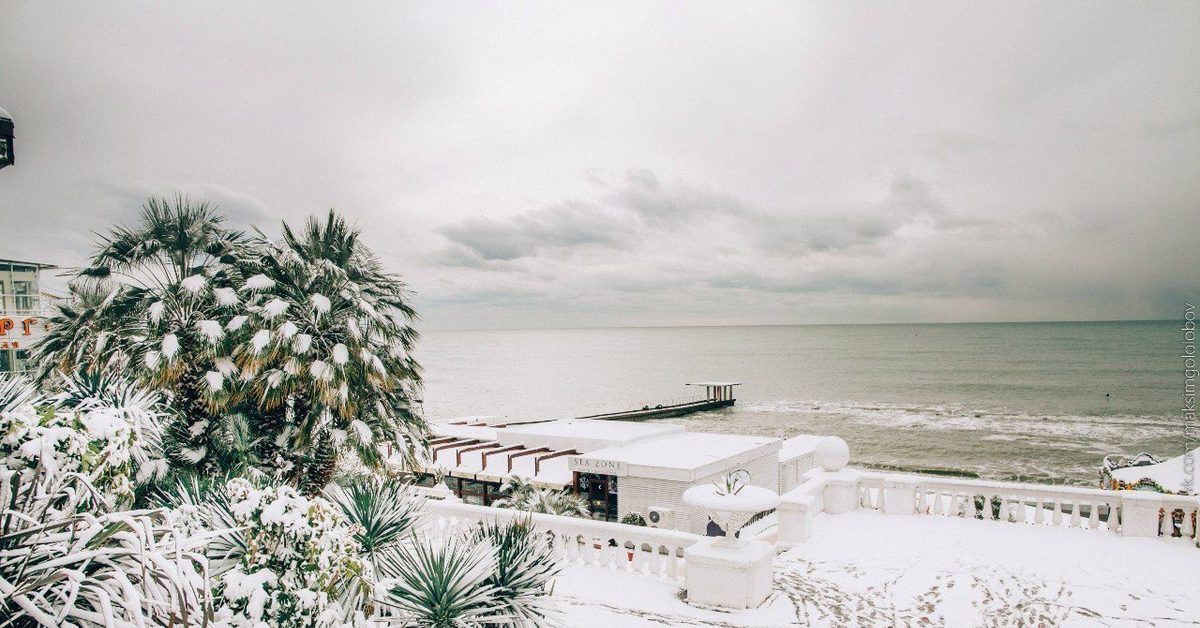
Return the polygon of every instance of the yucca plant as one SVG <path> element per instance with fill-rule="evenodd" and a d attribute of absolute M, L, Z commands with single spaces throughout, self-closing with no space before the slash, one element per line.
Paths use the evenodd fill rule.
<path fill-rule="evenodd" d="M 380 556 L 398 546 L 417 530 L 422 520 L 425 500 L 413 494 L 408 483 L 393 477 L 366 476 L 350 480 L 344 487 L 333 483 L 325 489 L 324 497 L 338 507 L 350 522 L 357 525 L 358 529 L 354 536 L 367 560 L 378 570 Z"/>
<path fill-rule="evenodd" d="M 388 592 L 382 603 L 413 625 L 430 628 L 458 628 L 482 626 L 495 619 L 494 597 L 498 592 L 497 586 L 489 582 L 496 570 L 496 548 L 490 543 L 473 543 L 459 535 L 447 538 L 418 537 L 381 556 L 381 571 L 391 577 L 382 583 Z"/>
<path fill-rule="evenodd" d="M 492 609 L 485 616 L 493 619 L 484 622 L 537 628 L 556 624 L 553 609 L 548 603 L 549 583 L 561 571 L 562 565 L 556 557 L 552 538 L 538 532 L 527 521 L 505 524 L 482 524 L 470 537 L 474 543 L 493 545 L 496 549 L 496 569 L 485 582 L 496 588 L 492 598 Z"/>
<path fill-rule="evenodd" d="M 10 471 L 0 471 L 0 500 L 7 506 L 0 511 L 0 622 L 4 626 L 167 626 L 201 625 L 210 609 L 202 539 L 187 536 L 174 527 L 171 513 L 162 509 L 95 513 L 80 509 L 103 502 L 103 495 L 79 474 L 23 478 Z"/>

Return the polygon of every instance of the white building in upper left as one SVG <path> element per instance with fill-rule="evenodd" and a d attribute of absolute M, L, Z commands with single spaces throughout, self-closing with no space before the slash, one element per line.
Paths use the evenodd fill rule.
<path fill-rule="evenodd" d="M 27 371 L 32 347 L 46 332 L 52 303 L 60 298 L 44 291 L 41 272 L 57 268 L 53 265 L 35 262 L 6 259 L 0 259 L 0 373 Z"/>

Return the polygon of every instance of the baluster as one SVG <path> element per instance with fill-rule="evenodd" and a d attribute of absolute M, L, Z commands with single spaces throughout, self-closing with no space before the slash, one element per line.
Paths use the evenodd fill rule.
<path fill-rule="evenodd" d="M 1035 501 L 1036 510 L 1034 514 L 1034 523 L 1040 525 L 1044 524 L 1044 511 L 1043 498 L 1037 497 Z"/>
<path fill-rule="evenodd" d="M 1018 523 L 1027 523 L 1028 520 L 1027 515 L 1027 508 L 1026 499 L 1023 497 L 1018 497 L 1017 507 L 1014 520 Z"/>
<path fill-rule="evenodd" d="M 1094 501 L 1089 504 L 1090 508 L 1088 520 L 1088 527 L 1090 530 L 1094 530 L 1098 528 L 1100 523 L 1100 515 L 1099 517 L 1100 504 Z"/>
<path fill-rule="evenodd" d="M 651 574 L 654 566 L 652 560 L 656 553 L 656 549 L 653 545 L 647 546 L 639 545 L 637 554 L 635 554 L 639 573 L 646 574 Z"/>
<path fill-rule="evenodd" d="M 978 514 L 978 510 L 976 506 L 976 496 L 969 494 L 966 497 L 966 511 L 968 518 L 974 519 Z"/>
<path fill-rule="evenodd" d="M 1009 499 L 1005 496 L 1000 496 L 1000 504 L 999 513 L 996 520 L 1007 522 L 1009 519 Z"/>
<path fill-rule="evenodd" d="M 880 484 L 876 489 L 875 510 L 882 512 L 886 507 L 886 493 Z"/>
<path fill-rule="evenodd" d="M 1075 528 L 1081 527 L 1081 523 L 1080 500 L 1075 500 L 1072 504 L 1070 523 L 1070 527 Z"/>
<path fill-rule="evenodd" d="M 667 546 L 668 551 L 666 556 L 665 573 L 666 577 L 672 580 L 676 580 L 680 578 L 681 567 L 677 554 L 678 548 L 671 546 Z"/>
<path fill-rule="evenodd" d="M 564 546 L 564 560 L 569 564 L 577 564 L 581 562 L 579 544 L 577 536 L 565 535 L 561 538 Z"/>
<path fill-rule="evenodd" d="M 585 537 L 585 546 L 583 549 L 585 556 L 585 564 L 596 566 L 600 566 L 600 547 L 598 546 L 599 540 L 593 536 L 589 535 Z"/>
<path fill-rule="evenodd" d="M 1055 526 L 1061 526 L 1063 521 L 1062 514 L 1063 501 L 1056 499 L 1052 501 L 1053 510 L 1052 519 L 1052 524 Z"/>
<path fill-rule="evenodd" d="M 935 493 L 933 505 L 933 514 L 939 515 L 944 515 L 942 495 L 941 490 Z"/>
<path fill-rule="evenodd" d="M 926 512 L 925 501 L 926 497 L 924 489 L 918 489 L 916 492 L 916 501 L 915 512 L 918 514 L 925 514 Z"/>

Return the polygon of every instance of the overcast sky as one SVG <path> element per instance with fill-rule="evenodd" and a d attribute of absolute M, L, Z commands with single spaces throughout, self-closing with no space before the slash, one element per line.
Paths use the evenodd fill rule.
<path fill-rule="evenodd" d="M 18 164 L 0 172 L 0 255 L 75 266 L 85 258 L 99 229 L 134 218 L 146 195 L 179 192 L 220 203 L 232 221 L 268 229 L 335 207 L 364 229 L 368 243 L 416 289 L 424 328 L 1176 318 L 1200 288 L 1200 3 L 634 3 L 526 4 L 496 3 L 47 3 L 0 0 L 0 103 L 16 120 Z"/>

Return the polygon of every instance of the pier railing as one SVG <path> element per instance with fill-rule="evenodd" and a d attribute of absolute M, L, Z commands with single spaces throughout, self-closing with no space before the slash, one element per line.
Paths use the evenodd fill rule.
<path fill-rule="evenodd" d="M 483 523 L 527 522 L 550 537 L 560 558 L 568 565 L 590 565 L 622 572 L 643 574 L 671 581 L 681 581 L 685 574 L 684 550 L 703 538 L 697 535 L 684 532 L 561 516 L 466 504 L 448 500 L 430 500 L 426 505 L 431 530 L 442 533 L 451 533 Z"/>
<path fill-rule="evenodd" d="M 803 542 L 811 535 L 813 518 L 820 513 L 840 513 L 859 508 L 877 511 L 887 515 L 941 516 L 1031 525 L 1054 526 L 1116 533 L 1124 536 L 1178 538 L 1195 545 L 1199 542 L 1197 521 L 1200 516 L 1200 499 L 1194 496 L 1169 495 L 1145 491 L 1113 491 L 1080 487 L 1059 486 L 843 470 L 835 473 L 814 472 L 798 487 L 784 495 L 780 508 L 779 539 L 786 542 Z"/>

